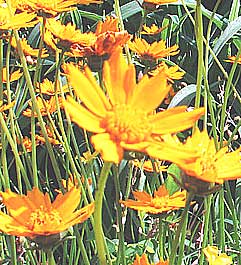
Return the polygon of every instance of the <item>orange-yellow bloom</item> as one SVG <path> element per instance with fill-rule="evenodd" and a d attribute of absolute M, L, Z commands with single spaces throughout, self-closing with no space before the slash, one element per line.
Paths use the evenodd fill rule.
<path fill-rule="evenodd" d="M 140 211 L 142 211 L 153 214 L 159 214 L 161 213 L 179 209 L 185 207 L 186 199 L 186 191 L 179 191 L 170 196 L 164 184 L 158 188 L 158 190 L 154 192 L 154 196 L 153 197 L 144 191 L 133 191 L 133 195 L 136 200 L 129 199 L 125 201 L 120 200 L 120 204 L 121 203 L 127 207 Z"/>
<path fill-rule="evenodd" d="M 10 76 L 9 81 L 12 82 L 18 80 L 23 74 L 24 73 L 20 72 L 20 69 L 18 70 L 11 73 L 10 72 Z M 5 66 L 2 70 L 2 76 L 3 80 L 2 78 L 3 83 L 6 83 L 7 81 L 7 71 Z"/>
<path fill-rule="evenodd" d="M 12 103 L 5 105 L 7 104 L 3 104 L 3 103 L 0 99 L 0 112 L 4 112 L 4 111 L 9 109 L 13 107 L 15 103 L 15 101 L 11 102 Z"/>
<path fill-rule="evenodd" d="M 114 53 L 107 62 L 105 61 L 103 69 L 103 79 L 107 93 L 107 97 L 98 85 L 89 68 L 85 67 L 84 73 L 72 64 L 66 64 L 65 71 L 70 83 L 74 89 L 76 94 L 84 105 L 80 104 L 69 96 L 64 103 L 64 108 L 70 116 L 73 121 L 83 128 L 94 133 L 91 139 L 96 151 L 100 152 L 104 160 L 119 163 L 123 156 L 124 150 L 134 150 L 144 152 L 147 146 L 154 141 L 156 136 L 180 131 L 190 127 L 204 112 L 203 108 L 198 109 L 188 113 L 185 106 L 174 108 L 155 114 L 153 112 L 159 105 L 170 89 L 164 74 L 160 73 L 151 78 L 145 75 L 137 85 L 136 78 L 135 68 L 133 64 L 128 65 L 121 53 L 121 49 L 118 52 Z"/>
<path fill-rule="evenodd" d="M 146 35 L 154 35 L 159 33 L 163 31 L 166 27 L 164 27 L 158 28 L 157 25 L 153 24 L 152 23 L 151 27 L 146 26 L 148 25 L 143 25 L 143 31 L 142 29 L 141 34 Z"/>
<path fill-rule="evenodd" d="M 144 0 L 144 3 L 148 3 L 158 5 L 168 4 L 171 3 L 179 1 L 177 0 Z"/>
<path fill-rule="evenodd" d="M 175 55 L 179 53 L 178 46 L 177 44 L 174 45 L 168 48 L 166 47 L 166 43 L 163 39 L 158 42 L 156 41 L 151 44 L 149 44 L 145 39 L 137 38 L 136 38 L 132 41 L 128 41 L 128 46 L 131 50 L 139 55 L 141 59 L 148 60 L 155 60 L 169 56 Z"/>
<path fill-rule="evenodd" d="M 232 259 L 233 258 L 229 257 L 226 253 L 220 253 L 217 247 L 215 246 L 209 246 L 205 248 L 204 247 L 203 251 L 209 263 L 209 265 L 229 265 L 233 264 Z"/>
<path fill-rule="evenodd" d="M 228 56 L 228 59 L 224 61 L 234 63 L 236 58 L 236 56 Z M 237 61 L 238 64 L 241 64 L 241 56 L 240 56 Z"/>
<path fill-rule="evenodd" d="M 167 166 L 165 166 L 161 165 L 160 161 L 156 161 L 146 160 L 143 162 L 144 161 L 140 161 L 136 159 L 131 161 L 133 165 L 148 172 L 160 172 L 167 171 Z"/>
<path fill-rule="evenodd" d="M 25 56 L 31 56 L 36 58 L 38 57 L 39 49 L 35 49 L 30 46 L 25 38 L 24 38 L 20 40 L 20 42 L 23 52 Z M 49 56 L 46 49 L 42 49 L 42 52 L 40 56 L 41 58 L 45 58 Z M 13 48 L 17 50 L 17 44 L 15 38 L 12 38 L 11 44 Z"/>
<path fill-rule="evenodd" d="M 139 255 L 136 255 L 136 258 L 133 264 L 131 265 L 154 265 L 152 262 L 152 264 L 150 263 L 149 262 L 147 257 L 145 253 L 140 257 Z M 156 265 L 168 265 L 169 263 L 168 261 L 164 261 L 160 260 L 159 262 L 155 264 Z"/>
<path fill-rule="evenodd" d="M 32 142 L 30 138 L 26 136 L 24 137 L 20 140 L 21 139 L 17 139 L 17 143 L 20 145 L 21 144 L 23 145 L 27 153 L 28 152 L 32 152 Z M 39 142 L 37 138 L 36 137 L 35 145 L 38 146 L 39 144 Z M 19 153 L 22 154 L 22 152 Z"/>
<path fill-rule="evenodd" d="M 37 97 L 37 103 L 38 107 L 40 110 L 42 116 L 48 116 L 46 115 L 51 114 L 56 111 L 56 102 L 55 97 L 51 97 L 49 100 L 45 100 L 40 97 Z M 32 112 L 31 108 L 30 108 L 23 111 L 23 115 L 31 118 Z M 37 117 L 37 113 L 35 111 L 34 113 L 34 117 Z M 29 102 L 29 104 L 32 108 L 32 102 Z M 59 97 L 59 102 L 61 105 L 61 100 Z"/>
<path fill-rule="evenodd" d="M 31 21 L 37 16 L 34 14 L 30 14 L 26 12 L 19 13 L 12 15 L 11 16 L 7 7 L 0 7 L 0 31 L 9 30 L 19 29 L 23 27 L 31 27 L 35 25 L 38 21 Z"/>
<path fill-rule="evenodd" d="M 61 84 L 57 83 L 57 88 L 55 89 L 54 83 L 46 78 L 47 79 L 44 79 L 42 83 L 38 83 L 37 85 L 36 92 L 38 93 L 45 94 L 51 96 L 55 95 L 57 92 L 57 94 L 61 93 L 60 85 Z M 68 92 L 68 86 L 63 86 L 62 88 L 63 92 Z"/>
<path fill-rule="evenodd" d="M 82 222 L 89 218 L 94 210 L 94 203 L 90 204 L 80 209 L 75 211 L 80 201 L 80 190 L 73 186 L 67 193 L 58 195 L 52 204 L 48 193 L 43 194 L 37 187 L 34 187 L 32 191 L 28 191 L 26 195 L 19 195 L 9 190 L 0 193 L 2 198 L 3 203 L 7 207 L 9 215 L 6 214 L 0 211 L 1 232 L 12 235 L 19 236 L 26 236 L 32 238 L 39 236 L 45 236 L 62 232 L 74 225 Z"/>

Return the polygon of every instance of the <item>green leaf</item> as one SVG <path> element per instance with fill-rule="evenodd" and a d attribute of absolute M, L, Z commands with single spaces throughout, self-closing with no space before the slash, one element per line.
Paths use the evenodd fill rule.
<path fill-rule="evenodd" d="M 171 164 L 168 169 L 167 172 L 168 175 L 167 178 L 164 183 L 170 195 L 171 195 L 178 191 L 180 188 L 179 186 L 174 179 L 173 177 L 174 175 L 176 179 L 181 182 L 181 171 L 179 167 L 175 164 Z"/>
<path fill-rule="evenodd" d="M 231 10 L 229 16 L 229 20 L 230 22 L 234 20 L 238 17 L 240 8 L 240 0 L 233 0 Z"/>
<path fill-rule="evenodd" d="M 137 13 L 142 12 L 142 8 L 141 7 L 136 1 L 132 1 L 132 2 L 126 4 L 122 6 L 121 5 L 121 9 L 122 19 L 126 19 L 136 14 Z"/>

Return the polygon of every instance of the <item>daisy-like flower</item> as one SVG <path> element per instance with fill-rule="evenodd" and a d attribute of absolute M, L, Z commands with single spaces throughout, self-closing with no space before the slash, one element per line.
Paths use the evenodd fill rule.
<path fill-rule="evenodd" d="M 141 59 L 146 60 L 156 61 L 158 59 L 163 58 L 169 56 L 175 55 L 179 53 L 178 46 L 177 44 L 174 45 L 168 48 L 166 47 L 166 43 L 164 40 L 156 41 L 150 44 L 144 39 L 138 38 L 136 38 L 132 41 L 128 41 L 128 46 L 131 50 L 139 55 Z"/>
<path fill-rule="evenodd" d="M 160 136 L 164 134 L 177 132 L 190 127 L 204 112 L 203 108 L 197 109 L 191 112 L 185 112 L 186 106 L 174 108 L 155 114 L 153 112 L 159 105 L 170 89 L 167 85 L 167 81 L 165 75 L 161 73 L 151 78 L 145 75 L 137 85 L 135 68 L 133 64 L 128 65 L 122 54 L 120 48 L 117 52 L 113 53 L 108 61 L 105 61 L 103 69 L 103 79 L 107 93 L 107 97 L 99 86 L 88 67 L 86 67 L 82 73 L 77 67 L 72 64 L 65 65 L 65 71 L 70 83 L 83 104 L 78 104 L 70 95 L 63 103 L 65 109 L 73 121 L 83 128 L 94 133 L 91 139 L 96 151 L 100 152 L 104 160 L 118 163 L 123 158 L 124 150 L 133 150 L 143 152 L 154 140 L 156 136 Z M 176 157 L 179 153 L 175 150 Z"/>
<path fill-rule="evenodd" d="M 50 42 L 50 39 L 48 35 L 47 42 L 53 46 L 53 42 L 59 49 L 67 50 L 66 51 L 70 50 L 71 45 L 76 44 L 78 44 L 82 46 L 89 46 L 96 42 L 96 37 L 94 33 L 81 33 L 81 31 L 77 29 L 76 29 L 75 25 L 73 25 L 70 23 L 66 24 L 68 25 L 64 25 L 59 21 L 54 20 L 56 19 L 48 19 L 46 25 L 46 29 L 51 32 L 54 37 Z"/>
<path fill-rule="evenodd" d="M 57 138 L 54 132 L 52 132 L 54 131 L 49 128 L 51 127 L 46 126 L 46 130 L 48 137 L 49 142 L 53 145 L 60 145 L 61 143 Z M 36 134 L 36 140 L 40 142 L 38 143 L 43 143 L 43 145 L 46 141 L 43 135 L 42 136 L 42 132 L 41 135 Z"/>
<path fill-rule="evenodd" d="M 206 182 L 222 184 L 226 180 L 231 180 L 236 179 L 241 177 L 241 147 L 235 151 L 231 152 L 228 152 L 228 146 L 222 148 L 218 151 L 216 151 L 214 139 L 210 139 L 206 130 L 201 132 L 197 129 L 193 136 L 189 137 L 183 145 L 183 149 L 187 152 L 194 152 L 199 156 L 197 156 L 188 162 L 178 164 L 179 167 L 184 171 L 187 176 L 193 177 Z"/>
<path fill-rule="evenodd" d="M 136 159 L 131 161 L 133 165 L 148 172 L 160 172 L 167 171 L 167 166 L 165 166 L 161 165 L 160 161 L 156 161 L 146 160 L 143 162 L 144 161 L 140 161 Z"/>
<path fill-rule="evenodd" d="M 8 110 L 14 106 L 15 102 L 16 101 L 10 102 L 12 103 L 5 105 L 7 104 L 3 104 L 3 101 L 0 100 L 0 112 L 4 112 L 4 111 Z"/>
<path fill-rule="evenodd" d="M 209 246 L 205 248 L 204 247 L 203 251 L 209 263 L 209 265 L 229 265 L 233 264 L 232 259 L 232 258 L 225 253 L 220 253 L 220 252 L 216 246 Z"/>
<path fill-rule="evenodd" d="M 149 27 L 147 25 L 143 25 L 143 29 L 140 33 L 143 35 L 155 35 L 163 31 L 166 27 L 164 27 L 158 28 L 157 25 L 153 24 Z"/>
<path fill-rule="evenodd" d="M 35 21 L 32 20 L 36 18 L 36 15 L 32 13 L 32 14 L 26 13 L 28 12 L 23 12 L 12 15 L 9 12 L 8 8 L 6 7 L 0 7 L 0 31 L 13 30 L 17 30 L 24 27 L 33 27 L 39 21 L 35 20 Z"/>
<path fill-rule="evenodd" d="M 161 62 L 157 67 L 156 69 L 149 72 L 148 73 L 149 75 L 154 76 L 160 71 L 165 73 L 167 77 L 167 80 L 171 83 L 173 83 L 173 80 L 177 80 L 182 79 L 185 73 L 180 71 L 178 65 L 168 67 L 168 66 L 165 62 Z"/>
<path fill-rule="evenodd" d="M 152 264 L 150 263 L 149 262 L 147 257 L 145 253 L 140 257 L 137 253 L 136 258 L 133 264 L 131 265 L 154 265 L 152 262 Z M 156 265 L 168 265 L 169 263 L 168 261 L 164 261 L 160 260 L 159 262 L 155 264 Z"/>
<path fill-rule="evenodd" d="M 57 88 L 55 91 L 55 87 L 53 82 L 46 78 L 47 79 L 44 79 L 42 83 L 37 83 L 37 85 L 36 92 L 39 93 L 51 96 L 55 95 L 56 93 L 59 94 L 61 93 L 60 85 L 61 84 L 57 83 Z M 62 87 L 63 92 L 69 92 L 68 86 L 66 85 Z"/>
<path fill-rule="evenodd" d="M 154 196 L 153 197 L 149 194 L 144 191 L 133 191 L 133 193 L 135 200 L 129 199 L 125 201 L 121 201 L 119 202 L 129 208 L 131 208 L 135 210 L 142 211 L 152 214 L 159 214 L 161 213 L 179 209 L 185 207 L 186 199 L 186 191 L 179 191 L 170 196 L 165 186 L 166 185 L 161 185 L 158 189 L 158 190 L 154 192 Z"/>
<path fill-rule="evenodd" d="M 9 215 L 0 211 L 1 232 L 11 235 L 29 237 L 34 240 L 35 237 L 57 234 L 64 231 L 75 224 L 81 223 L 90 217 L 94 210 L 94 203 L 90 204 L 80 209 L 75 211 L 80 201 L 80 190 L 73 186 L 67 193 L 58 195 L 52 204 L 48 193 L 43 194 L 37 187 L 34 187 L 32 191 L 28 191 L 26 195 L 19 195 L 9 190 L 0 193 L 3 204 L 7 207 Z"/>
<path fill-rule="evenodd" d="M 19 70 L 15 71 L 11 73 L 10 72 L 10 77 L 9 79 L 11 79 L 8 81 L 12 82 L 18 80 L 23 74 L 24 73 L 20 72 L 20 68 Z M 2 76 L 3 80 L 2 78 L 3 83 L 6 83 L 7 81 L 7 71 L 5 66 L 2 70 Z"/>
<path fill-rule="evenodd" d="M 21 139 L 17 139 L 17 143 L 20 145 L 21 143 L 23 147 L 24 145 L 24 147 L 27 153 L 28 152 L 32 152 L 32 142 L 30 138 L 26 136 L 24 137 L 20 140 Z M 38 146 L 40 144 L 38 139 L 36 137 L 35 145 Z M 21 154 L 22 154 L 22 151 L 18 152 Z"/>
<path fill-rule="evenodd" d="M 55 97 L 51 97 L 49 100 L 45 100 L 40 97 L 37 97 L 37 103 L 38 107 L 40 110 L 42 116 L 46 116 L 55 112 L 56 110 L 56 104 Z M 32 113 L 32 109 L 30 108 L 29 108 L 24 111 L 23 110 L 23 115 L 29 117 L 31 117 Z M 37 113 L 34 113 L 34 117 L 37 117 Z M 32 108 L 32 104 L 30 101 L 29 104 Z M 59 102 L 61 105 L 61 100 L 59 97 Z"/>
<path fill-rule="evenodd" d="M 236 56 L 228 56 L 228 59 L 224 61 L 234 63 L 236 58 Z M 240 56 L 237 61 L 238 64 L 241 64 L 241 56 Z"/>
<path fill-rule="evenodd" d="M 30 46 L 25 38 L 24 38 L 20 40 L 20 42 L 23 52 L 25 56 L 35 57 L 36 58 L 38 57 L 39 49 L 35 49 Z M 49 56 L 46 49 L 42 49 L 42 52 L 40 56 L 41 58 L 45 58 Z M 17 44 L 15 38 L 12 38 L 11 42 L 11 46 L 17 51 Z"/>

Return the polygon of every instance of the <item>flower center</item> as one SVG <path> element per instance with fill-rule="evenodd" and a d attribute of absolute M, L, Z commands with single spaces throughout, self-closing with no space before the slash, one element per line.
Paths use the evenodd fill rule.
<path fill-rule="evenodd" d="M 51 209 L 51 211 L 48 209 L 46 209 L 42 206 L 40 206 L 40 208 L 31 213 L 29 222 L 28 223 L 29 228 L 32 230 L 36 230 L 40 229 L 44 227 L 51 226 L 51 227 L 58 226 L 61 224 L 62 220 L 61 215 L 60 217 L 59 212 L 53 209 Z"/>
<path fill-rule="evenodd" d="M 209 180 L 211 182 L 215 182 L 216 176 L 217 176 L 217 172 L 215 164 L 215 161 L 213 155 L 205 153 L 202 157 L 200 161 L 201 171 L 202 176 Z"/>
<path fill-rule="evenodd" d="M 117 141 L 122 141 L 128 143 L 135 143 L 145 141 L 150 135 L 152 130 L 152 126 L 149 121 L 147 114 L 143 111 L 138 109 L 134 109 L 130 106 L 124 104 L 120 105 L 116 105 L 111 112 L 109 112 L 102 122 L 101 127 L 102 125 L 111 136 L 112 140 Z"/>
<path fill-rule="evenodd" d="M 168 197 L 164 196 L 165 197 L 156 197 L 151 200 L 151 206 L 156 208 L 158 209 L 162 208 L 166 208 L 168 205 Z"/>

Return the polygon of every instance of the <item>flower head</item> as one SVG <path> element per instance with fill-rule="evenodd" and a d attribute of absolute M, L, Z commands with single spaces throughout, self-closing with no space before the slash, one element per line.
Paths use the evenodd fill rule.
<path fill-rule="evenodd" d="M 147 25 L 143 25 L 143 31 L 142 29 L 141 34 L 146 35 L 154 35 L 159 33 L 163 31 L 166 27 L 164 27 L 158 28 L 157 25 L 153 24 L 149 27 Z"/>
<path fill-rule="evenodd" d="M 148 259 L 145 253 L 140 257 L 139 255 L 136 255 L 136 258 L 133 264 L 133 265 L 155 265 L 153 264 L 149 263 Z M 155 264 L 156 265 L 167 265 L 169 264 L 168 261 L 159 261 L 159 262 Z"/>
<path fill-rule="evenodd" d="M 139 55 L 141 59 L 146 60 L 150 60 L 155 61 L 155 60 L 169 56 L 175 55 L 179 53 L 178 46 L 176 44 L 168 48 L 166 47 L 166 43 L 163 39 L 158 42 L 156 41 L 151 44 L 150 44 L 144 39 L 139 38 L 135 38 L 134 41 L 129 41 L 128 43 L 128 47 L 133 51 Z"/>
<path fill-rule="evenodd" d="M 228 56 L 228 59 L 224 61 L 234 63 L 236 58 L 236 56 Z M 237 61 L 238 64 L 241 64 L 241 56 L 240 56 Z"/>
<path fill-rule="evenodd" d="M 5 110 L 9 110 L 11 108 L 15 105 L 15 101 L 12 102 L 6 105 L 7 104 L 3 104 L 3 101 L 0 100 L 0 112 L 4 112 Z"/>
<path fill-rule="evenodd" d="M 20 236 L 24 236 L 32 238 L 39 236 L 45 236 L 53 234 L 57 234 L 65 230 L 74 225 L 85 221 L 94 212 L 94 204 L 90 204 L 80 209 L 75 211 L 80 201 L 80 190 L 73 186 L 67 193 L 58 195 L 52 204 L 48 193 L 44 194 L 35 186 L 32 191 L 28 191 L 26 195 L 20 195 L 8 190 L 5 192 L 1 192 L 1 195 L 3 203 L 8 209 L 9 215 L 6 214 L 0 211 L 1 232 L 11 235 Z"/>
<path fill-rule="evenodd" d="M 161 213 L 179 209 L 185 207 L 186 199 L 186 191 L 181 191 L 177 192 L 170 196 L 164 184 L 158 188 L 158 190 L 154 192 L 154 196 L 153 197 L 144 191 L 133 191 L 133 195 L 136 200 L 129 199 L 125 201 L 120 201 L 120 204 L 121 203 L 127 207 L 140 211 L 144 211 L 153 214 L 159 214 Z"/>
<path fill-rule="evenodd" d="M 232 152 L 228 152 L 228 147 L 223 147 L 217 152 L 215 146 L 214 139 L 210 139 L 206 130 L 201 132 L 197 129 L 193 135 L 194 136 L 189 137 L 183 145 L 183 149 L 187 152 L 194 152 L 198 155 L 188 162 L 184 163 L 179 163 L 178 165 L 188 176 L 196 178 L 201 180 L 207 182 L 222 184 L 225 180 L 229 180 L 236 179 L 241 177 L 241 156 L 240 154 L 241 148 L 237 149 L 238 150 Z"/>
<path fill-rule="evenodd" d="M 12 72 L 10 75 L 9 81 L 12 82 L 17 80 L 21 78 L 20 77 L 24 74 L 21 72 L 20 73 L 20 68 L 19 70 Z M 2 70 L 2 73 L 3 83 L 6 83 L 7 81 L 7 70 L 5 66 Z"/>
<path fill-rule="evenodd" d="M 217 247 L 215 246 L 209 246 L 205 248 L 204 247 L 203 251 L 209 263 L 209 265 L 229 265 L 233 264 L 232 259 L 233 258 L 229 257 L 226 253 L 220 253 Z"/>
<path fill-rule="evenodd" d="M 133 64 L 128 65 L 121 53 L 121 49 L 116 52 L 113 53 L 109 60 L 104 62 L 103 73 L 103 79 L 107 93 L 107 97 L 98 85 L 89 68 L 85 67 L 84 72 L 81 72 L 77 67 L 72 64 L 66 64 L 65 71 L 70 83 L 83 104 L 77 103 L 70 95 L 64 103 L 64 108 L 74 122 L 75 122 L 81 127 L 94 133 L 91 139 L 96 151 L 100 152 L 104 160 L 119 163 L 123 156 L 124 150 L 134 150 L 143 152 L 150 142 L 153 142 L 156 136 L 169 133 L 174 133 L 192 126 L 193 122 L 203 114 L 204 110 L 203 108 L 198 109 L 188 113 L 185 106 L 171 109 L 155 114 L 153 112 L 159 105 L 170 89 L 167 85 L 167 80 L 164 74 L 160 73 L 151 78 L 145 75 L 137 85 L 135 69 Z"/>
<path fill-rule="evenodd" d="M 140 161 L 136 159 L 131 161 L 133 165 L 148 172 L 160 172 L 167 171 L 167 166 L 163 166 L 160 161 L 156 161 L 146 160 L 143 162 L 144 161 Z"/>
<path fill-rule="evenodd" d="M 57 84 L 57 86 L 55 90 L 55 86 L 53 82 L 46 78 L 47 79 L 44 79 L 42 83 L 37 83 L 37 85 L 36 92 L 51 96 L 55 95 L 57 92 L 57 94 L 61 93 L 60 85 L 58 81 Z M 63 86 L 62 88 L 63 92 L 67 92 L 69 91 L 67 86 Z"/>

